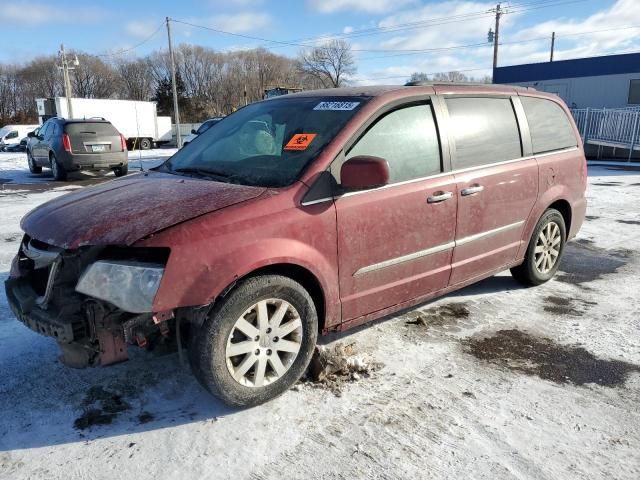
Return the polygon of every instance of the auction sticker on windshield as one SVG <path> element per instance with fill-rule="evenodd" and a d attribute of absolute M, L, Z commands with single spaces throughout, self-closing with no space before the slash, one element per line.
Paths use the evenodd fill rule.
<path fill-rule="evenodd" d="M 348 111 L 352 110 L 358 106 L 361 102 L 355 102 L 333 101 L 324 101 L 316 105 L 313 110 L 320 110 L 343 111 Z"/>
<path fill-rule="evenodd" d="M 295 134 L 284 147 L 284 150 L 298 150 L 296 151 L 306 150 L 316 136 L 316 134 L 310 133 L 304 133 L 300 134 Z"/>

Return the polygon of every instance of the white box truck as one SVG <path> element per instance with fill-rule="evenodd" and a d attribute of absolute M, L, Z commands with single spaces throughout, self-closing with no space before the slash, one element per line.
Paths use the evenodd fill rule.
<path fill-rule="evenodd" d="M 172 139 L 171 117 L 165 116 L 158 116 L 155 102 L 124 100 L 71 98 L 71 105 L 73 118 L 103 118 L 111 122 L 126 139 L 130 149 L 139 148 L 145 150 L 152 148 L 153 144 L 169 143 Z M 68 106 L 66 97 L 57 97 L 50 99 L 36 99 L 40 124 L 52 117 L 68 118 Z"/>

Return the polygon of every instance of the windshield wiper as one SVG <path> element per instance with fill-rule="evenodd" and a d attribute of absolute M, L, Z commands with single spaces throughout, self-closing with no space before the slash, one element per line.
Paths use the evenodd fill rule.
<path fill-rule="evenodd" d="M 203 177 L 220 179 L 224 181 L 230 181 L 232 176 L 226 173 L 219 171 L 207 169 L 191 167 L 182 167 L 178 168 L 169 170 L 171 172 L 193 174 Z"/>

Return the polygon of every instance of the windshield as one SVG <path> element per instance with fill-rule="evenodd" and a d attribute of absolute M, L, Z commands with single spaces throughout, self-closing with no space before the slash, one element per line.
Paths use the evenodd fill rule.
<path fill-rule="evenodd" d="M 161 169 L 172 173 L 197 175 L 227 182 L 270 187 L 280 187 L 292 184 L 324 148 L 370 97 L 339 97 L 335 98 L 317 97 L 300 97 L 265 101 L 251 104 L 224 118 L 217 125 L 196 138 L 164 164 Z"/>

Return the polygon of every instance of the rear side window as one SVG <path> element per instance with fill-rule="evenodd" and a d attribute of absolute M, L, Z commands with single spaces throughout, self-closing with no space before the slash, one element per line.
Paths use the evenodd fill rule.
<path fill-rule="evenodd" d="M 109 136 L 118 135 L 118 133 L 114 126 L 110 123 L 100 122 L 84 122 L 80 123 L 68 123 L 65 127 L 65 132 L 70 135 L 79 134 L 84 135 L 88 134 L 95 135 L 104 135 Z"/>
<path fill-rule="evenodd" d="M 361 155 L 377 156 L 385 159 L 389 162 L 390 176 L 390 183 L 405 181 L 423 177 L 441 172 L 440 149 L 433 114 L 429 105 L 417 105 L 399 109 L 387 114 L 375 123 L 353 147 L 347 155 L 347 159 Z"/>
<path fill-rule="evenodd" d="M 577 146 L 577 142 L 575 134 L 567 116 L 564 110 L 556 103 L 548 99 L 521 96 L 520 98 L 527 118 L 532 141 L 533 153 L 536 154 Z"/>
<path fill-rule="evenodd" d="M 520 133 L 514 111 L 510 99 L 504 98 L 479 98 L 450 98 L 446 100 L 451 122 L 451 129 L 456 148 L 455 169 L 461 169 L 515 159 L 522 156 Z"/>

